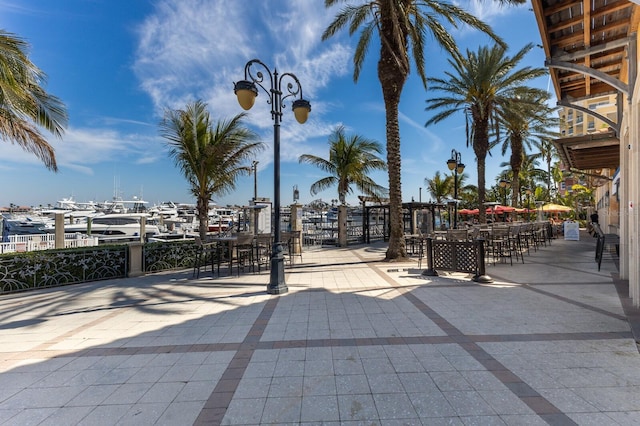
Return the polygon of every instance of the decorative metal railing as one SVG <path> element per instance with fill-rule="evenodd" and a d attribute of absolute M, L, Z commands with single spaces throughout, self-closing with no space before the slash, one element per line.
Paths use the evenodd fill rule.
<path fill-rule="evenodd" d="M 124 245 L 113 245 L 79 249 L 47 250 L 24 253 L 18 253 L 0 256 L 0 294 L 27 290 L 37 288 L 51 287 L 83 282 L 125 277 L 128 269 L 128 247 Z"/>
<path fill-rule="evenodd" d="M 193 267 L 196 257 L 197 248 L 192 239 L 187 241 L 164 242 L 146 243 L 143 248 L 143 268 L 145 272 L 156 272 L 169 269 L 188 268 Z"/>

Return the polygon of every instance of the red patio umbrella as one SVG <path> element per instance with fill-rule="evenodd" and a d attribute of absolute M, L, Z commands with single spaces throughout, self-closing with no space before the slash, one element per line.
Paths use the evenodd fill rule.
<path fill-rule="evenodd" d="M 515 208 L 510 206 L 496 205 L 497 206 L 490 207 L 486 209 L 486 213 L 490 213 L 494 212 L 497 214 L 507 213 L 512 212 L 516 210 Z"/>

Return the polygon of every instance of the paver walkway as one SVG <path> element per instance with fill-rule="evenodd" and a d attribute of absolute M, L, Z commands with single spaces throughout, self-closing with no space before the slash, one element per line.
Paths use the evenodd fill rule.
<path fill-rule="evenodd" d="M 556 241 L 525 258 L 525 264 L 488 266 L 487 272 L 496 282 L 480 285 L 459 274 L 423 278 L 414 263 L 382 263 L 385 246 L 375 245 L 344 249 L 316 249 L 303 253 L 303 262 L 285 271 L 289 293 L 277 296 L 265 294 L 268 273 L 216 278 L 206 273 L 192 281 L 191 270 L 100 282 L 0 297 L 0 425 L 226 424 L 521 425 L 615 424 L 640 425 L 640 355 L 616 287 L 616 266 L 607 256 L 599 273 L 594 260 L 595 241 Z"/>

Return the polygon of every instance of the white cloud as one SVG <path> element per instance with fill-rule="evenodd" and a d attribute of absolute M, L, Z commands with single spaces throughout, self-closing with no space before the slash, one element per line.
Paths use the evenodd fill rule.
<path fill-rule="evenodd" d="M 292 98 L 285 99 L 281 129 L 281 161 L 296 161 L 303 148 L 306 154 L 315 150 L 309 139 L 325 138 L 333 124 L 324 122 L 323 113 L 327 108 L 325 104 L 313 101 L 315 93 L 328 86 L 333 79 L 348 72 L 352 53 L 349 46 L 334 41 L 322 43 L 320 36 L 334 15 L 326 10 L 322 2 L 289 0 L 276 3 L 266 2 L 231 2 L 223 0 L 162 0 L 138 28 L 139 42 L 133 67 L 142 88 L 151 97 L 158 115 L 167 108 L 183 108 L 186 103 L 198 99 L 205 99 L 214 118 L 227 119 L 241 112 L 233 91 L 233 82 L 244 78 L 244 67 L 247 61 L 257 57 L 279 73 L 293 72 L 301 83 L 304 97 L 312 101 L 312 117 L 303 127 L 296 123 L 291 112 Z M 260 161 L 269 162 L 273 156 L 273 122 L 267 93 L 260 90 L 256 105 L 247 115 L 246 122 L 258 131 L 267 146 Z M 282 81 L 285 90 L 289 80 L 285 77 Z M 254 73 L 262 70 L 255 65 Z"/>

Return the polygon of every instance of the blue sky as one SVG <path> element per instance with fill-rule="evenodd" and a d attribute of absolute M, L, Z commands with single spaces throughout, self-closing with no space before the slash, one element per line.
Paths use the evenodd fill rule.
<path fill-rule="evenodd" d="M 357 37 L 349 38 L 346 31 L 323 43 L 320 36 L 338 10 L 325 10 L 323 1 L 277 0 L 264 1 L 244 0 L 0 0 L 0 28 L 26 38 L 30 45 L 30 59 L 48 75 L 46 90 L 64 100 L 71 120 L 62 140 L 50 139 L 56 151 L 59 173 L 49 172 L 35 157 L 8 143 L 0 140 L 0 206 L 53 204 L 61 198 L 72 196 L 78 201 L 104 201 L 116 195 L 127 199 L 138 196 L 153 204 L 164 201 L 193 202 L 185 180 L 167 154 L 166 143 L 159 134 L 158 124 L 165 109 L 183 108 L 189 101 L 204 99 L 214 119 L 228 119 L 241 111 L 233 92 L 233 82 L 243 79 L 244 64 L 255 57 L 281 72 L 293 72 L 301 81 L 304 95 L 313 105 L 308 123 L 300 126 L 287 108 L 281 124 L 281 204 L 291 204 L 293 186 L 297 184 L 303 204 L 318 198 L 328 201 L 338 197 L 334 189 L 312 196 L 308 187 L 324 175 L 313 166 L 297 163 L 301 153 L 328 157 L 328 137 L 335 126 L 343 124 L 349 134 L 358 134 L 385 143 L 384 107 L 376 69 L 379 45 L 372 43 L 358 83 L 353 82 L 352 56 Z M 403 201 L 418 200 L 422 186 L 422 201 L 430 199 L 423 180 L 445 170 L 452 148 L 461 152 L 471 184 L 477 182 L 475 156 L 465 143 L 463 116 L 454 117 L 426 129 L 425 99 L 436 94 L 426 92 L 414 71 L 405 86 L 400 106 Z M 512 54 L 528 43 L 541 43 L 531 6 L 501 7 L 488 0 L 481 2 L 457 2 L 491 25 L 507 41 Z M 259 134 L 268 147 L 258 156 L 258 196 L 273 198 L 273 123 L 265 95 L 260 94 L 246 121 Z M 246 205 L 253 195 L 253 176 L 240 178 L 236 192 L 213 199 L 219 204 Z M 425 55 L 428 75 L 441 76 L 448 67 L 446 53 L 431 42 Z M 450 29 L 462 49 L 488 44 L 489 39 L 470 29 Z M 497 150 L 487 161 L 487 185 L 491 185 L 504 159 Z M 535 46 L 522 65 L 543 66 L 544 51 Z M 372 175 L 376 181 L 387 187 L 386 171 Z M 547 77 L 532 84 L 547 89 Z M 357 191 L 346 200 L 357 203 Z"/>

